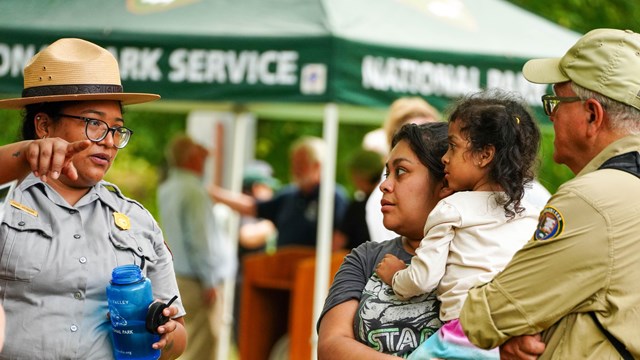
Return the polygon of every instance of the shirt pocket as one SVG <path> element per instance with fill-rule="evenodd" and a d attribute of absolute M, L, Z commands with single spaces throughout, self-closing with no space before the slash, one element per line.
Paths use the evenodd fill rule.
<path fill-rule="evenodd" d="M 53 236 L 51 225 L 41 221 L 40 218 L 16 216 L 3 220 L 0 235 L 0 278 L 8 280 L 30 281 L 41 272 L 50 250 Z"/>
<path fill-rule="evenodd" d="M 138 234 L 128 231 L 112 231 L 109 237 L 114 249 L 117 265 L 135 264 L 140 266 L 146 275 L 146 266 L 142 266 L 144 261 L 145 263 L 149 262 L 154 265 L 158 260 L 158 256 L 155 251 L 150 240 L 142 234 Z"/>

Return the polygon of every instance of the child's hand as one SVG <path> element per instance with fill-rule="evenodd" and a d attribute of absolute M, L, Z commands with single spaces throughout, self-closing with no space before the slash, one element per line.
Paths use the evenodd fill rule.
<path fill-rule="evenodd" d="M 404 261 L 391 254 L 386 254 L 384 258 L 381 261 L 376 267 L 376 273 L 380 279 L 392 287 L 392 282 L 394 274 L 398 271 L 406 268 L 407 267 Z"/>

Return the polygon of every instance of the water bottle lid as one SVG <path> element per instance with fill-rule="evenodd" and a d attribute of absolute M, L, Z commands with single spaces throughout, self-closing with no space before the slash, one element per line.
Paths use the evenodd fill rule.
<path fill-rule="evenodd" d="M 143 278 L 141 268 L 134 264 L 125 265 L 119 266 L 113 269 L 112 273 L 112 277 L 111 284 L 129 284 L 141 281 Z"/>

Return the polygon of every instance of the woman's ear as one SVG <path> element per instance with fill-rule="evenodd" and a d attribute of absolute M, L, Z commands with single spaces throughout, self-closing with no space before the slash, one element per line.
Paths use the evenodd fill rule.
<path fill-rule="evenodd" d="M 47 114 L 43 113 L 37 113 L 34 119 L 35 131 L 36 136 L 40 139 L 45 138 L 49 136 L 49 132 L 52 122 L 50 118 Z"/>

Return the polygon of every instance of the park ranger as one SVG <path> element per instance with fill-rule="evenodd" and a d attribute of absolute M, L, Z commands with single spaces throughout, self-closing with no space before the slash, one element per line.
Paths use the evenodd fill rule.
<path fill-rule="evenodd" d="M 0 183 L 16 178 L 22 180 L 10 197 L 10 206 L 0 224 L 0 303 L 6 312 L 6 337 L 0 359 L 112 359 L 115 354 L 112 343 L 106 289 L 111 279 L 112 269 L 120 265 L 137 264 L 152 283 L 154 299 L 166 301 L 178 294 L 172 257 L 158 224 L 142 205 L 124 196 L 116 186 L 104 180 L 119 151 L 127 145 L 134 131 L 124 126 L 123 106 L 156 100 L 160 95 L 124 92 L 117 63 L 111 52 L 83 39 L 65 38 L 56 41 L 34 56 L 24 68 L 24 89 L 21 98 L 0 99 L 0 109 L 23 109 L 22 141 L 0 146 Z M 162 315 L 172 318 L 162 325 L 150 327 L 162 335 L 154 344 L 137 344 L 161 350 L 161 359 L 175 359 L 185 350 L 187 338 L 183 319 L 185 311 L 179 298 L 173 305 L 162 310 Z"/>
<path fill-rule="evenodd" d="M 555 135 L 553 157 L 555 162 L 568 166 L 576 177 L 561 186 L 540 214 L 539 225 L 532 238 L 503 271 L 490 282 L 471 290 L 460 317 L 465 333 L 474 344 L 484 348 L 496 347 L 508 341 L 527 341 L 532 345 L 529 355 L 543 359 L 602 359 L 640 357 L 640 336 L 636 333 L 640 322 L 640 238 L 637 233 L 640 228 L 640 109 L 640 35 L 628 30 L 598 29 L 585 34 L 562 58 L 531 60 L 524 65 L 523 74 L 530 82 L 553 85 L 555 95 L 545 95 L 542 99 L 545 111 L 553 123 Z M 516 355 L 508 353 L 505 345 L 502 358 Z"/>

